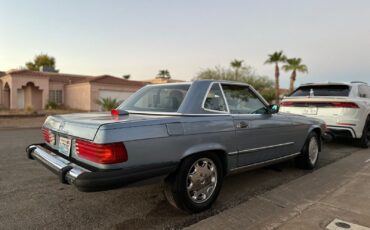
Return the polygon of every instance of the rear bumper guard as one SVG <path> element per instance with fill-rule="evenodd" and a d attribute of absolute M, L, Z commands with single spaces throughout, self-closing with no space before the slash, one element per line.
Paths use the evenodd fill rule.
<path fill-rule="evenodd" d="M 92 172 L 89 170 L 76 165 L 69 161 L 61 157 L 49 150 L 45 148 L 45 144 L 35 144 L 27 147 L 26 151 L 29 159 L 37 160 L 54 173 L 59 177 L 60 182 L 67 184 L 75 184 L 78 177 L 82 174 Z"/>
<path fill-rule="evenodd" d="M 122 187 L 128 184 L 151 178 L 170 174 L 176 170 L 177 164 L 173 163 L 158 164 L 149 166 L 123 169 L 98 171 L 91 171 L 76 164 L 60 156 L 46 148 L 46 144 L 34 144 L 27 147 L 26 151 L 29 159 L 37 160 L 39 162 L 58 176 L 61 183 L 70 184 L 76 186 L 78 190 L 86 192 L 101 191 Z"/>

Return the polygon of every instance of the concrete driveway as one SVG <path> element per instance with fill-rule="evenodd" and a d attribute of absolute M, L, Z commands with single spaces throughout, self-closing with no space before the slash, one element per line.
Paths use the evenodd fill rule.
<path fill-rule="evenodd" d="M 280 185 L 302 176 L 310 172 L 296 169 L 291 161 L 274 166 L 227 177 L 217 201 L 212 209 L 204 213 L 191 215 L 175 209 L 167 203 L 163 195 L 161 184 L 155 184 L 131 187 L 103 192 L 89 193 L 81 193 L 71 186 L 60 184 L 56 176 L 35 161 L 27 160 L 25 152 L 25 148 L 28 144 L 42 142 L 40 129 L 1 129 L 0 134 L 0 229 L 21 229 L 28 228 L 63 229 L 67 228 L 84 229 L 128 229 L 149 228 L 153 229 L 174 228 L 180 228 L 187 226 L 244 202 L 252 197 L 270 190 Z M 326 144 L 321 155 L 319 167 L 332 163 L 339 159 L 347 156 L 359 149 L 348 143 L 337 143 Z"/>

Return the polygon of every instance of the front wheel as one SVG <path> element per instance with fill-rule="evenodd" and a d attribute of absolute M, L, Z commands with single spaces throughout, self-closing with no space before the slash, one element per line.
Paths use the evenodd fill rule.
<path fill-rule="evenodd" d="M 165 195 L 170 204 L 182 210 L 194 213 L 200 212 L 210 208 L 216 199 L 221 189 L 223 178 L 223 173 L 220 160 L 215 154 L 209 153 L 199 154 L 184 159 L 176 173 L 168 178 L 165 183 Z"/>
<path fill-rule="evenodd" d="M 298 167 L 305 169 L 313 169 L 316 167 L 318 160 L 319 156 L 320 144 L 318 136 L 315 132 L 311 132 L 306 140 L 304 147 L 302 149 L 301 153 L 296 159 L 296 163 Z"/>

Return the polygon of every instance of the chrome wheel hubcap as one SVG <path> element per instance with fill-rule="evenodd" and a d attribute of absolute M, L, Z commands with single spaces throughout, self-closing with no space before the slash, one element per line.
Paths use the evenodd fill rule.
<path fill-rule="evenodd" d="M 316 161 L 318 156 L 319 149 L 317 139 L 314 137 L 313 136 L 310 140 L 309 144 L 308 149 L 309 158 L 312 164 L 315 164 Z"/>
<path fill-rule="evenodd" d="M 204 158 L 199 159 L 191 166 L 187 176 L 187 192 L 189 196 L 192 201 L 198 203 L 202 203 L 206 201 L 210 198 L 214 191 L 216 187 L 217 181 L 217 171 L 216 167 L 214 163 L 211 159 Z"/>

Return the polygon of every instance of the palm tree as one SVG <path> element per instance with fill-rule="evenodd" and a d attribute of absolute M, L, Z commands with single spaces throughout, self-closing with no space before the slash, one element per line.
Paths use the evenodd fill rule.
<path fill-rule="evenodd" d="M 239 75 L 239 71 L 242 67 L 242 65 L 244 61 L 243 60 L 239 60 L 235 59 L 234 60 L 230 62 L 230 66 L 235 70 L 235 79 L 233 80 L 237 80 Z"/>
<path fill-rule="evenodd" d="M 298 72 L 303 73 L 307 73 L 308 71 L 308 69 L 306 65 L 304 64 L 302 64 L 302 59 L 300 58 L 290 58 L 292 59 L 287 59 L 286 64 L 282 67 L 286 72 L 291 71 L 292 71 L 290 79 L 290 84 L 289 91 L 292 92 L 293 92 L 294 88 L 294 84 L 296 79 L 296 73 Z"/>
<path fill-rule="evenodd" d="M 275 64 L 275 103 L 279 103 L 280 88 L 279 83 L 279 63 L 283 63 L 286 62 L 287 58 L 286 57 L 283 53 L 283 51 L 278 51 L 280 52 L 274 52 L 273 54 L 267 55 L 269 56 L 268 58 L 265 62 L 265 64 Z"/>
<path fill-rule="evenodd" d="M 165 79 L 170 79 L 171 77 L 170 72 L 167 70 L 159 70 L 159 72 L 156 78 Z"/>
<path fill-rule="evenodd" d="M 112 98 L 108 97 L 109 98 L 101 98 L 97 100 L 96 99 L 96 104 L 100 105 L 102 107 L 103 111 L 110 111 L 118 107 L 120 103 L 116 98 Z"/>

